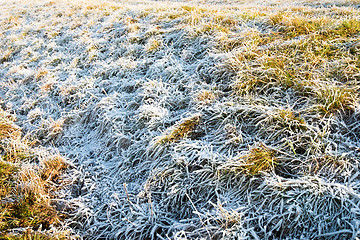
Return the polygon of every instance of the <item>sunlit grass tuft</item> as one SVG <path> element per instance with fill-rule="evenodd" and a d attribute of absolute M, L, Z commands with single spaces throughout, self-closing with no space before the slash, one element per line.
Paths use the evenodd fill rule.
<path fill-rule="evenodd" d="M 319 104 L 318 109 L 324 114 L 340 112 L 341 113 L 350 113 L 354 111 L 357 100 L 357 96 L 356 91 L 346 88 L 333 85 L 329 85 L 324 87 L 320 87 L 316 93 L 317 100 Z"/>
<path fill-rule="evenodd" d="M 200 123 L 201 115 L 198 115 L 198 114 L 191 117 L 185 119 L 180 122 L 170 129 L 168 133 L 162 136 L 158 139 L 156 143 L 159 144 L 174 142 L 175 142 L 190 135 L 199 124 Z"/>
<path fill-rule="evenodd" d="M 257 174 L 262 171 L 267 171 L 273 169 L 277 162 L 274 151 L 273 151 L 262 145 L 258 147 L 256 147 L 251 149 L 248 154 L 243 157 L 245 161 L 245 166 L 242 167 L 245 172 L 251 175 L 253 175 Z"/>

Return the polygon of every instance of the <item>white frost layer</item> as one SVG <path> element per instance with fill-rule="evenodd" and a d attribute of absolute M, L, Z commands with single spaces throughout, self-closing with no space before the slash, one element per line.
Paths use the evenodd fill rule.
<path fill-rule="evenodd" d="M 314 156 L 292 155 L 291 151 L 284 154 L 282 147 L 287 148 L 286 133 L 272 131 L 272 124 L 279 110 L 292 109 L 301 111 L 308 107 L 308 102 L 299 100 L 291 91 L 271 96 L 249 96 L 241 99 L 230 92 L 229 88 L 236 73 L 225 65 L 233 53 L 221 53 L 215 49 L 215 36 L 197 32 L 197 27 L 185 23 L 190 19 L 161 19 L 170 10 L 175 14 L 186 1 L 171 2 L 135 1 L 118 2 L 104 1 L 4 1 L 0 3 L 1 37 L 2 52 L 9 51 L 11 57 L 0 65 L 0 98 L 5 107 L 15 112 L 23 129 L 36 135 L 46 145 L 56 147 L 72 161 L 78 170 L 73 186 L 62 193 L 74 210 L 68 224 L 79 231 L 84 238 L 97 239 L 188 239 L 217 237 L 229 239 L 282 237 L 275 234 L 292 232 L 288 236 L 311 238 L 332 236 L 347 233 L 354 237 L 358 234 L 360 208 L 358 170 L 359 156 L 355 149 L 359 144 L 358 137 L 338 129 L 322 134 L 332 124 L 347 124 L 334 117 L 319 120 L 318 116 L 308 116 L 307 131 L 298 135 L 297 141 L 309 140 Z M 338 157 L 344 168 L 330 171 L 328 176 L 282 175 L 274 172 L 264 173 L 260 178 L 243 176 L 237 170 L 245 164 L 238 160 L 249 153 L 249 148 L 261 143 L 274 149 L 285 162 L 302 162 L 327 154 Z M 201 115 L 201 122 L 195 135 L 168 145 L 155 144 L 159 137 L 185 118 Z M 245 21 L 234 28 L 234 38 L 251 30 L 265 33 L 268 29 L 251 21 Z M 329 1 L 321 4 L 310 3 L 316 7 L 347 4 L 348 1 Z M 273 11 L 289 5 L 306 5 L 307 1 L 283 2 Z M 199 100 L 199 93 L 212 92 L 215 99 Z M 256 1 L 254 5 L 270 6 L 280 1 Z M 212 5 L 210 0 L 205 7 L 215 9 L 222 5 Z M 349 127 L 358 131 L 354 124 Z M 224 14 L 232 15 L 225 9 Z"/>

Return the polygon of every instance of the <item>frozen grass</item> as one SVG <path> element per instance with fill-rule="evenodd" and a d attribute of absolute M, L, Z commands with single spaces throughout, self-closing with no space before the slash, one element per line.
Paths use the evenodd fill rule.
<path fill-rule="evenodd" d="M 64 184 L 60 176 L 63 171 L 67 168 L 67 164 L 64 158 L 59 155 L 50 154 L 42 149 L 38 148 L 31 148 L 27 140 L 21 136 L 20 128 L 14 124 L 14 117 L 0 109 L 0 132 L 1 130 L 0 141 L 1 156 L 0 165 L 0 199 L 1 203 L 0 214 L 0 239 L 69 239 L 70 235 L 65 231 L 55 227 L 65 215 L 56 209 L 55 204 L 56 191 Z"/>
<path fill-rule="evenodd" d="M 0 138 L 21 137 L 21 131 L 34 137 L 29 142 L 56 148 L 70 159 L 77 170 L 66 176 L 67 187 L 56 191 L 63 202 L 59 206 L 69 217 L 62 221 L 63 227 L 70 227 L 85 239 L 354 239 L 359 236 L 360 194 L 359 168 L 360 140 L 359 81 L 360 73 L 360 2 L 354 0 L 310 1 L 205 1 L 201 3 L 185 1 L 168 2 L 148 1 L 49 1 L 43 0 L 27 2 L 20 0 L 0 3 L 0 104 L 17 116 L 17 128 L 7 116 L 0 121 Z M 59 157 L 50 161 L 42 159 L 40 179 L 54 182 L 65 166 Z M 9 141 L 7 159 L 28 159 L 27 145 L 17 143 L 16 148 Z M 31 171 L 24 171 L 24 180 L 33 176 Z M 4 165 L 1 169 L 6 174 L 12 166 Z"/>
<path fill-rule="evenodd" d="M 162 144 L 179 140 L 184 138 L 188 136 L 193 133 L 195 128 L 199 125 L 201 115 L 196 115 L 185 119 L 180 123 L 175 126 L 169 133 L 164 135 L 160 137 L 156 144 Z"/>

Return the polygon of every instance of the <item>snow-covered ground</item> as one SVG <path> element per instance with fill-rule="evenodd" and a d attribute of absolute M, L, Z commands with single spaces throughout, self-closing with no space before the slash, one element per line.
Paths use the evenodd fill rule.
<path fill-rule="evenodd" d="M 360 235 L 359 148 L 360 144 L 359 81 L 360 60 L 359 55 L 360 3 L 356 1 L 202 1 L 70 1 L 22 1 L 0 1 L 0 103 L 2 107 L 15 113 L 23 130 L 38 139 L 41 145 L 56 148 L 74 164 L 73 184 L 58 194 L 67 202 L 70 216 L 66 224 L 86 239 L 320 239 L 352 239 Z M 317 34 L 327 37 L 316 38 Z"/>

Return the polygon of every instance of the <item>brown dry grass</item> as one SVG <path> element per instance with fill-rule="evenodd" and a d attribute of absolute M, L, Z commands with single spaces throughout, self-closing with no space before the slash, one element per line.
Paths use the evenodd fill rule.
<path fill-rule="evenodd" d="M 0 147 L 3 151 L 0 162 L 0 239 L 53 239 L 53 237 L 42 234 L 33 234 L 29 233 L 20 235 L 7 235 L 11 230 L 17 228 L 28 228 L 29 230 L 47 229 L 52 225 L 56 225 L 65 216 L 57 211 L 51 202 L 54 196 L 53 190 L 56 189 L 54 182 L 61 177 L 62 172 L 66 169 L 67 165 L 63 157 L 56 155 L 52 155 L 44 157 L 35 150 L 30 147 L 26 139 L 22 138 L 20 128 L 14 124 L 13 118 L 4 111 L 0 110 Z M 41 158 L 41 164 L 33 163 L 36 158 Z"/>

